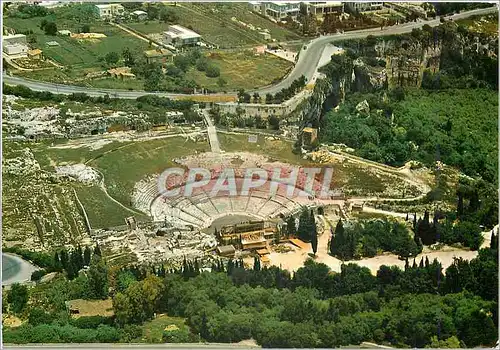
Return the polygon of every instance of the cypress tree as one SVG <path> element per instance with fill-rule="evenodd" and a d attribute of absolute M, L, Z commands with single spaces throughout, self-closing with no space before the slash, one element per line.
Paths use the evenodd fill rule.
<path fill-rule="evenodd" d="M 85 266 L 90 266 L 91 258 L 91 251 L 89 247 L 87 246 L 86 246 L 84 251 L 84 255 L 83 260 Z"/>
<path fill-rule="evenodd" d="M 348 256 L 348 252 L 344 251 L 348 248 L 346 248 L 347 240 L 345 236 L 345 229 L 344 229 L 342 220 L 340 219 L 336 226 L 334 235 L 333 236 L 330 245 L 330 253 L 333 255 L 339 255 L 342 259 L 347 256 Z"/>
<path fill-rule="evenodd" d="M 406 213 L 406 216 L 405 221 L 408 221 L 409 219 L 408 213 Z"/>
<path fill-rule="evenodd" d="M 287 219 L 287 229 L 286 231 L 287 237 L 294 236 L 295 236 L 297 231 L 296 226 L 295 219 L 293 216 L 289 216 Z"/>
<path fill-rule="evenodd" d="M 425 267 L 428 268 L 429 266 L 429 261 L 428 256 L 426 256 L 425 261 Z"/>
<path fill-rule="evenodd" d="M 405 265 L 404 269 L 406 272 L 409 268 L 409 264 L 407 256 L 405 259 Z"/>
<path fill-rule="evenodd" d="M 82 249 L 80 245 L 78 245 L 75 253 L 76 255 L 75 260 L 76 258 L 77 265 L 79 270 L 83 268 L 84 266 L 84 262 L 83 253 Z"/>
<path fill-rule="evenodd" d="M 413 262 L 412 269 L 416 269 L 417 267 L 417 265 L 414 257 Z"/>
<path fill-rule="evenodd" d="M 65 250 L 67 249 L 62 249 L 60 253 L 60 258 L 62 267 L 65 271 L 68 267 L 69 261 L 69 256 L 67 251 Z"/>
<path fill-rule="evenodd" d="M 255 256 L 254 259 L 254 271 L 259 271 L 261 270 L 260 259 L 258 256 Z"/>
<path fill-rule="evenodd" d="M 312 234 L 311 240 L 311 244 L 314 255 L 316 255 L 318 243 L 317 230 L 315 224 L 314 227 Z"/>
<path fill-rule="evenodd" d="M 490 245 L 490 249 L 498 249 L 498 236 L 497 234 L 496 236 L 494 231 L 492 231 Z"/>
<path fill-rule="evenodd" d="M 99 246 L 97 243 L 96 246 L 94 249 L 94 254 L 100 256 L 98 257 L 102 257 L 101 251 Z"/>
<path fill-rule="evenodd" d="M 311 209 L 311 215 L 310 219 L 311 223 L 311 243 L 314 255 L 316 255 L 318 242 L 317 231 L 317 229 L 315 221 L 315 217 L 313 212 Z"/>
<path fill-rule="evenodd" d="M 419 264 L 419 268 L 423 268 L 424 266 L 424 261 L 422 256 L 420 263 Z"/>

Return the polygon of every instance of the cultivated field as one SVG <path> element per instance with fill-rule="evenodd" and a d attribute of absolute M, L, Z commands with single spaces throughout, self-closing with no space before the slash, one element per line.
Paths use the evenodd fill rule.
<path fill-rule="evenodd" d="M 170 5 L 169 9 L 177 15 L 178 19 L 177 24 L 191 28 L 202 36 L 204 40 L 221 48 L 232 48 L 242 46 L 253 46 L 264 43 L 265 41 L 257 29 L 253 30 L 231 19 L 233 17 L 246 24 L 261 28 L 260 32 L 265 29 L 269 30 L 271 37 L 279 41 L 300 39 L 300 36 L 250 11 L 246 3 L 233 3 L 229 4 L 217 3 L 204 4 L 200 3 L 177 3 L 176 6 Z M 147 21 L 143 22 L 133 22 L 126 24 L 138 31 L 146 34 L 159 33 L 167 30 L 168 24 L 158 21 Z"/>

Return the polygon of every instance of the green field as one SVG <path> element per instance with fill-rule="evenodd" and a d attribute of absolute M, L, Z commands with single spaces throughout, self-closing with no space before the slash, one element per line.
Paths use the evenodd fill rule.
<path fill-rule="evenodd" d="M 125 221 L 124 219 L 133 215 L 137 220 L 146 221 L 150 219 L 147 215 L 140 215 L 135 211 L 127 210 L 116 203 L 110 200 L 100 188 L 96 186 L 89 186 L 77 185 L 75 188 L 79 199 L 85 209 L 92 228 L 103 228 L 124 225 Z"/>
<path fill-rule="evenodd" d="M 39 28 L 39 23 L 44 19 L 54 19 L 53 15 L 51 16 L 28 19 L 11 18 L 9 17 L 4 18 L 4 26 L 14 29 L 18 32 L 22 32 L 28 30 L 32 30 L 36 39 L 36 43 L 31 44 L 33 47 L 41 49 L 46 57 L 49 58 L 62 65 L 67 66 L 71 65 L 72 69 L 93 68 L 91 67 L 100 66 L 99 59 L 110 52 L 116 52 L 121 54 L 124 48 L 128 47 L 132 52 L 140 52 L 148 48 L 148 43 L 133 36 L 109 24 L 97 22 L 91 24 L 91 32 L 106 34 L 106 38 L 91 40 L 79 40 L 64 36 L 53 36 L 45 35 L 43 31 Z M 76 23 L 67 22 L 67 25 L 58 23 L 58 29 L 70 29 L 72 32 L 77 30 Z M 49 47 L 46 43 L 52 41 L 57 41 L 61 46 Z"/>
<path fill-rule="evenodd" d="M 291 40 L 295 40 L 300 38 L 300 36 L 250 11 L 246 3 L 233 3 L 229 4 L 215 3 L 206 4 L 198 3 L 177 3 L 177 6 L 168 6 L 178 17 L 176 24 L 191 28 L 202 36 L 204 40 L 221 48 L 228 48 L 240 46 L 254 46 L 265 42 L 259 33 L 259 30 L 251 30 L 251 29 L 231 20 L 232 17 L 247 24 L 252 24 L 255 28 L 268 29 L 272 37 L 278 41 Z M 131 27 L 140 32 L 147 34 L 156 33 L 160 33 L 168 29 L 168 24 L 155 20 L 157 21 L 136 22 L 126 23 Z"/>
<path fill-rule="evenodd" d="M 131 195 L 135 184 L 146 176 L 153 174 L 159 174 L 169 167 L 176 164 L 172 161 L 176 158 L 185 156 L 199 152 L 204 152 L 209 150 L 208 142 L 198 143 L 187 140 L 181 137 L 174 137 L 163 139 L 133 143 L 128 147 L 124 147 L 108 153 L 88 163 L 88 165 L 97 168 L 103 173 L 105 181 L 105 185 L 109 194 L 126 206 L 130 206 Z"/>
<path fill-rule="evenodd" d="M 219 78 L 212 78 L 206 77 L 205 73 L 199 71 L 194 68 L 187 72 L 186 78 L 195 80 L 197 83 L 206 88 L 217 91 L 222 91 L 226 90 L 233 91 L 240 89 L 249 90 L 268 85 L 274 81 L 280 79 L 292 68 L 293 64 L 283 59 L 270 55 L 256 55 L 251 51 L 226 52 L 220 51 L 216 51 L 208 54 L 211 62 L 220 68 L 221 76 L 228 83 L 223 88 L 218 85 Z"/>

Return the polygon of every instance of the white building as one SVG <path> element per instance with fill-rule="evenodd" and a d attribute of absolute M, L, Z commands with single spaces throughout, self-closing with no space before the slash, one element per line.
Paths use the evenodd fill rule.
<path fill-rule="evenodd" d="M 266 2 L 261 4 L 265 7 L 265 15 L 269 16 L 277 20 L 284 20 L 288 16 L 295 18 L 298 14 L 300 10 L 300 2 Z"/>
<path fill-rule="evenodd" d="M 22 57 L 26 57 L 28 52 L 29 48 L 27 44 L 26 35 L 22 34 L 16 34 L 12 35 L 3 36 L 2 41 L 3 52 L 8 55 Z"/>
<path fill-rule="evenodd" d="M 28 50 L 29 50 L 28 46 L 21 44 L 11 44 L 3 46 L 3 52 L 10 56 L 23 57 L 27 57 Z"/>
<path fill-rule="evenodd" d="M 7 45 L 18 44 L 22 44 L 27 45 L 27 40 L 26 35 L 22 34 L 15 34 L 11 35 L 7 35 L 2 37 L 2 42 L 3 46 Z"/>
<path fill-rule="evenodd" d="M 359 12 L 372 11 L 379 10 L 383 8 L 383 2 L 349 2 L 345 4 L 352 10 L 350 11 Z"/>
<path fill-rule="evenodd" d="M 139 20 L 143 20 L 147 19 L 147 12 L 140 10 L 136 10 L 131 13 L 132 17 L 133 17 Z"/>
<path fill-rule="evenodd" d="M 197 43 L 201 41 L 201 36 L 197 33 L 191 30 L 178 25 L 170 25 L 168 31 L 164 32 L 165 38 L 168 44 L 172 44 L 176 47 L 190 46 L 197 45 Z"/>
<path fill-rule="evenodd" d="M 249 9 L 254 12 L 260 13 L 261 11 L 261 2 L 251 1 L 249 2 L 248 3 Z"/>
<path fill-rule="evenodd" d="M 320 2 L 312 2 L 308 3 L 308 13 L 312 13 L 314 15 L 319 16 L 323 16 L 331 14 L 342 14 L 344 11 L 344 4 L 340 1 L 322 1 Z"/>
<path fill-rule="evenodd" d="M 120 4 L 112 3 L 108 3 L 110 4 L 101 4 L 95 5 L 98 10 L 100 18 L 103 19 L 110 18 L 122 15 L 124 14 L 124 7 Z"/>

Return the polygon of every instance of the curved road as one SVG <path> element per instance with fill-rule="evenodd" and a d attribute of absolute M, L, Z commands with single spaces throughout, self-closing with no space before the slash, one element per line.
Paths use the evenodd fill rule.
<path fill-rule="evenodd" d="M 322 36 L 312 40 L 301 49 L 298 60 L 293 69 L 285 78 L 278 83 L 274 85 L 261 88 L 255 91 L 262 95 L 269 93 L 274 94 L 279 91 L 290 86 L 293 81 L 303 75 L 310 81 L 316 70 L 324 48 L 327 44 L 342 40 L 363 38 L 371 35 L 376 36 L 402 34 L 410 32 L 415 28 L 420 28 L 427 24 L 431 26 L 436 26 L 440 24 L 439 19 L 425 21 L 413 22 L 391 27 L 387 27 L 382 30 L 378 28 L 355 31 L 342 34 L 338 34 Z M 15 85 L 25 85 L 33 90 L 42 91 L 48 91 L 58 94 L 85 93 L 91 96 L 101 96 L 108 95 L 112 97 L 130 99 L 134 99 L 141 96 L 150 94 L 174 99 L 176 98 L 190 96 L 202 96 L 201 94 L 193 95 L 188 95 L 175 93 L 159 92 L 148 92 L 140 90 L 133 91 L 95 88 L 51 83 L 10 76 L 3 73 L 3 81 L 8 84 Z M 466 18 L 475 15 L 480 15 L 497 12 L 499 8 L 493 7 L 468 11 L 446 17 L 455 20 Z M 222 94 L 212 94 L 212 96 L 221 96 Z M 224 94 L 235 96 L 235 93 Z"/>

